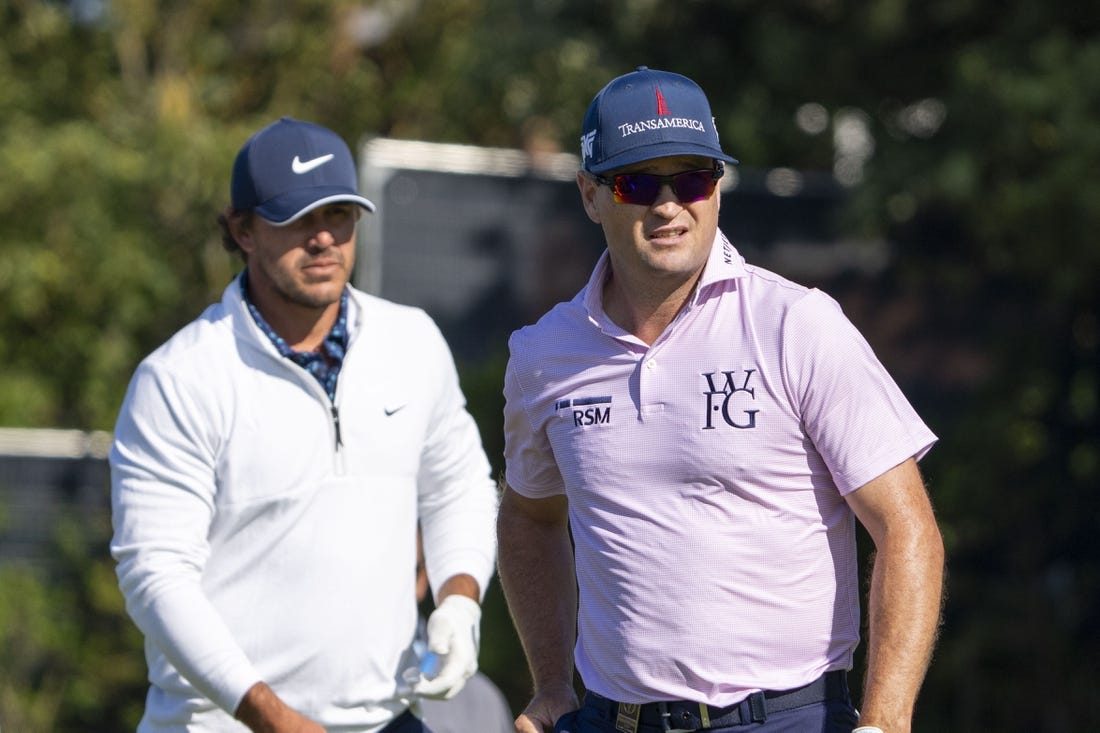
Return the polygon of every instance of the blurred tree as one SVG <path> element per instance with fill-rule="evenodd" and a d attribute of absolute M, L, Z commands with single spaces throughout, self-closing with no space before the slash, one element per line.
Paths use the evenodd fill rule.
<path fill-rule="evenodd" d="M 0 564 L 0 728 L 21 733 L 44 733 L 134 730 L 140 718 L 147 686 L 140 634 L 127 615 L 106 550 L 110 530 L 105 517 L 77 516 L 70 511 L 58 526 L 55 538 L 56 559 L 47 569 Z"/>

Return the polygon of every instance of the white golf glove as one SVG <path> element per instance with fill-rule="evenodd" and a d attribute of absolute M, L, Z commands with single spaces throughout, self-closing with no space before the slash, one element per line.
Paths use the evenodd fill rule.
<path fill-rule="evenodd" d="M 427 624 L 428 659 L 432 654 L 437 655 L 437 670 L 421 669 L 418 680 L 413 686 L 414 693 L 422 697 L 438 699 L 449 699 L 459 692 L 465 683 L 478 670 L 479 632 L 481 609 L 477 602 L 465 596 L 455 594 L 447 596 L 429 617 Z"/>

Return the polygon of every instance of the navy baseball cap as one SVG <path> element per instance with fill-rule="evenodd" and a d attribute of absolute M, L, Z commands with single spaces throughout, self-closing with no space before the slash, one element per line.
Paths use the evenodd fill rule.
<path fill-rule="evenodd" d="M 358 194 L 355 164 L 348 146 L 340 136 L 325 127 L 287 117 L 283 118 L 259 130 L 243 145 L 234 162 L 231 184 L 231 203 L 235 209 L 252 209 L 265 220 L 276 225 L 287 225 L 316 208 L 330 203 L 352 202 L 373 213 L 376 205 Z"/>
<path fill-rule="evenodd" d="M 738 161 L 722 151 L 708 100 L 701 88 L 689 78 L 672 72 L 653 70 L 640 65 L 632 72 L 613 79 L 592 100 L 584 117 L 581 151 L 583 169 L 591 173 L 600 174 L 650 159 L 680 155 L 698 155 L 732 163 Z"/>

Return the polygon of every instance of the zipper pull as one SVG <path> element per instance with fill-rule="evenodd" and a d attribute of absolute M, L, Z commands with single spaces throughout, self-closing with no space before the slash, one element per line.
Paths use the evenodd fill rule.
<path fill-rule="evenodd" d="M 336 450 L 340 449 L 342 445 L 342 441 L 340 425 L 340 421 L 338 408 L 334 403 L 331 407 L 331 412 L 333 419 L 335 430 L 335 444 Z"/>

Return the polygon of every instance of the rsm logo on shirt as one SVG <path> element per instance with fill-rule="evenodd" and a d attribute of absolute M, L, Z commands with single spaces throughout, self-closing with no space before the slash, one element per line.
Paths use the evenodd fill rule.
<path fill-rule="evenodd" d="M 714 419 L 715 414 L 719 414 L 727 426 L 739 429 L 752 429 L 756 427 L 756 416 L 760 409 L 734 409 L 742 406 L 745 400 L 755 401 L 755 388 L 748 386 L 757 370 L 747 369 L 740 373 L 736 370 L 702 373 L 706 383 L 707 390 L 703 393 L 706 399 L 706 407 L 704 431 L 717 428 Z M 734 401 L 735 396 L 741 398 Z"/>
<path fill-rule="evenodd" d="M 555 405 L 555 411 L 568 410 L 575 427 L 583 427 L 610 423 L 612 396 L 599 396 L 597 397 L 590 397 L 556 400 Z"/>

